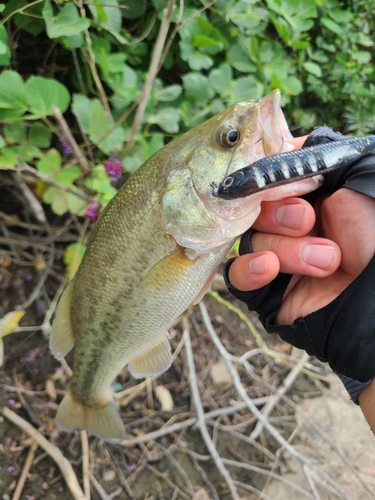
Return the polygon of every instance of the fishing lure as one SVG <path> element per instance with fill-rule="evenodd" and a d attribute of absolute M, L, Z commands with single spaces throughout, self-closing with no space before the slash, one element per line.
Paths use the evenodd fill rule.
<path fill-rule="evenodd" d="M 225 199 L 234 199 L 248 196 L 254 193 L 324 173 L 344 166 L 375 150 L 375 135 L 346 139 L 278 154 L 263 158 L 225 177 L 218 187 L 214 185 L 213 196 Z"/>

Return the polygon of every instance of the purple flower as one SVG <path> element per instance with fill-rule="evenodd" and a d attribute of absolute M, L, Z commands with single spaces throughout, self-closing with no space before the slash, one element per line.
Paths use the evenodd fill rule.
<path fill-rule="evenodd" d="M 113 184 L 115 183 L 121 178 L 123 169 L 121 162 L 118 158 L 117 158 L 113 156 L 108 158 L 108 159 L 104 161 L 104 166 L 107 173 L 111 179 Z"/>
<path fill-rule="evenodd" d="M 161 403 L 157 401 L 154 403 L 154 406 L 155 410 L 160 410 L 161 408 Z"/>
<path fill-rule="evenodd" d="M 131 464 L 127 466 L 127 470 L 130 472 L 134 472 L 136 469 L 136 464 Z"/>
<path fill-rule="evenodd" d="M 42 489 L 48 489 L 48 483 L 47 482 L 43 482 L 43 484 L 41 486 Z"/>
<path fill-rule="evenodd" d="M 73 151 L 71 146 L 70 144 L 65 138 L 61 137 L 60 136 L 59 141 L 62 149 L 62 153 L 65 155 L 69 155 L 72 154 Z"/>
<path fill-rule="evenodd" d="M 27 273 L 29 274 L 26 274 L 25 279 L 26 281 L 30 281 L 34 278 L 33 277 L 32 273 Z"/>
<path fill-rule="evenodd" d="M 86 216 L 90 221 L 95 222 L 98 218 L 100 210 L 100 205 L 98 202 L 94 202 L 89 205 L 86 210 Z"/>
<path fill-rule="evenodd" d="M 8 402 L 9 406 L 13 406 L 15 404 L 15 400 L 13 399 L 9 399 Z"/>
<path fill-rule="evenodd" d="M 15 472 L 15 467 L 11 465 L 12 466 L 8 466 L 6 470 L 7 470 L 8 473 L 12 473 Z"/>

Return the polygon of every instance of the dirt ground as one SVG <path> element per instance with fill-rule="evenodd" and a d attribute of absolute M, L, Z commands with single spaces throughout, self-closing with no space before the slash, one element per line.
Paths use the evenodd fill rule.
<path fill-rule="evenodd" d="M 258 320 L 225 292 L 219 277 L 213 285 L 218 294 L 206 296 L 201 305 L 190 309 L 170 331 L 172 348 L 179 352 L 171 368 L 159 377 L 144 382 L 133 379 L 125 369 L 116 379 L 113 386 L 127 432 L 126 440 L 120 445 L 112 445 L 84 433 L 64 433 L 55 426 L 54 417 L 68 383 L 72 355 L 68 356 L 66 366 L 54 359 L 48 348 L 48 336 L 55 295 L 64 279 L 63 251 L 68 242 L 74 241 L 87 229 L 84 221 L 73 218 L 52 218 L 47 209 L 48 228 L 37 223 L 23 197 L 16 179 L 4 176 L 0 180 L 0 318 L 20 306 L 26 310 L 18 331 L 4 338 L 4 362 L 0 370 L 0 500 L 62 500 L 75 498 L 160 500 L 255 499 L 344 499 L 375 498 L 375 442 L 358 408 L 350 403 L 339 382 L 320 364 L 263 332 Z M 62 457 L 56 459 L 57 448 L 72 467 L 67 478 Z M 23 426 L 25 422 L 33 427 L 34 437 Z M 80 491 L 71 491 L 75 481 Z M 201 411 L 202 418 L 197 423 L 197 411 Z M 22 417 L 20 421 L 10 421 L 14 416 Z"/>

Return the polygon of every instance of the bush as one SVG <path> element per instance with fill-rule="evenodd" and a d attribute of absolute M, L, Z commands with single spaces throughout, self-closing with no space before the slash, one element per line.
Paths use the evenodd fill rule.
<path fill-rule="evenodd" d="M 375 130 L 375 72 L 373 63 L 374 29 L 373 2 L 369 0 L 341 2 L 337 0 L 218 0 L 214 3 L 203 0 L 185 0 L 183 10 L 177 5 L 168 17 L 167 7 L 175 3 L 171 0 L 99 0 L 85 4 L 81 2 L 11 0 L 0 6 L 4 20 L 0 27 L 0 64 L 4 68 L 0 78 L 0 168 L 25 170 L 29 173 L 32 166 L 38 179 L 37 194 L 57 215 L 69 211 L 82 215 L 94 203 L 106 204 L 116 192 L 110 175 L 120 158 L 125 172 L 132 173 L 153 153 L 174 137 L 237 101 L 260 97 L 276 87 L 282 91 L 288 122 L 300 128 L 299 133 L 308 132 L 314 126 L 326 123 L 345 133 L 367 134 Z"/>

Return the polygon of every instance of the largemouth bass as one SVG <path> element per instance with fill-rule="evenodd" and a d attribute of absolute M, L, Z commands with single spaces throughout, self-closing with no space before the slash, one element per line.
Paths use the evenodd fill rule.
<path fill-rule="evenodd" d="M 365 155 L 375 151 L 375 136 L 357 137 L 310 147 L 294 151 L 277 154 L 264 158 L 229 175 L 219 185 L 213 189 L 213 195 L 225 199 L 231 199 L 247 197 L 257 192 L 283 185 L 291 182 L 295 179 L 301 179 L 323 174 L 350 164 Z"/>
<path fill-rule="evenodd" d="M 219 264 L 237 237 L 250 227 L 258 215 L 262 201 L 304 194 L 317 188 L 320 183 L 315 179 L 308 179 L 256 194 L 244 200 L 223 200 L 212 195 L 212 182 L 218 183 L 227 175 L 265 156 L 294 148 L 286 142 L 292 137 L 280 107 L 280 92 L 274 91 L 264 98 L 240 103 L 232 106 L 168 144 L 147 160 L 123 186 L 101 214 L 91 234 L 86 252 L 78 270 L 59 302 L 50 340 L 51 351 L 61 360 L 75 345 L 72 379 L 58 410 L 56 420 L 59 427 L 67 431 L 81 428 L 109 441 L 121 441 L 124 437 L 124 426 L 111 392 L 111 382 L 126 364 L 134 377 L 144 377 L 165 371 L 172 364 L 167 330 L 185 309 L 204 295 Z"/>

